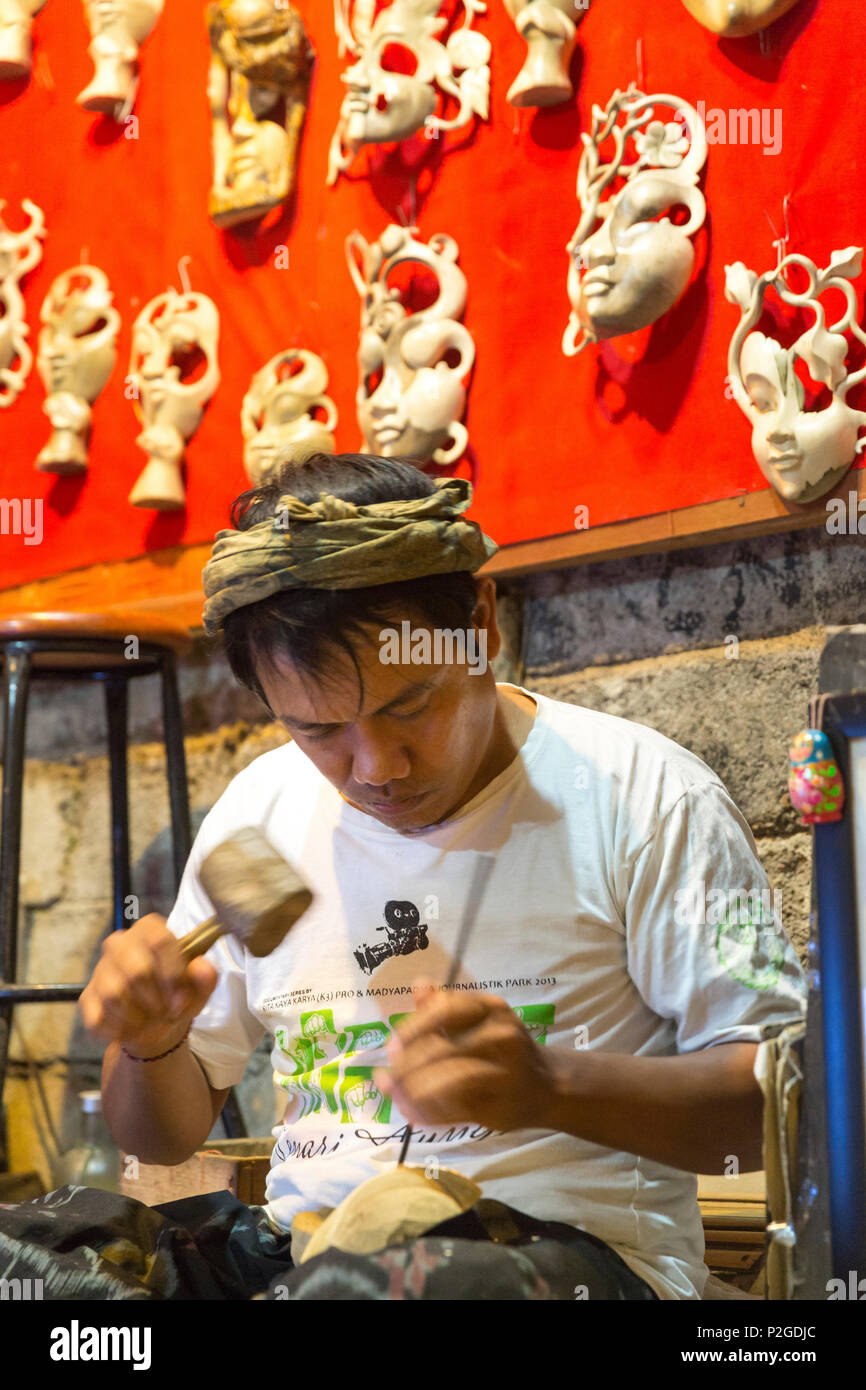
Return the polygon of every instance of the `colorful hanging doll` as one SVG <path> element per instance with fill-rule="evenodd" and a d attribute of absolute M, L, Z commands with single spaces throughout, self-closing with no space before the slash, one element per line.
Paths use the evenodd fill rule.
<path fill-rule="evenodd" d="M 806 825 L 841 820 L 845 797 L 842 776 L 827 735 L 819 729 L 809 728 L 795 735 L 789 746 L 789 770 L 788 787 L 792 804 L 800 813 L 800 825 Z"/>

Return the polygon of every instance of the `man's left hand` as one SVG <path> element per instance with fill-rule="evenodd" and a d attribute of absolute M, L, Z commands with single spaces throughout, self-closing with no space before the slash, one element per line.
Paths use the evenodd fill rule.
<path fill-rule="evenodd" d="M 375 1071 L 375 1083 L 388 1094 L 411 1125 L 473 1122 L 498 1131 L 544 1126 L 542 1118 L 554 1083 L 542 1051 L 506 1001 L 494 995 L 455 996 L 424 982 L 414 986 L 416 1012 L 402 1024 L 385 1049 L 392 1067 Z"/>

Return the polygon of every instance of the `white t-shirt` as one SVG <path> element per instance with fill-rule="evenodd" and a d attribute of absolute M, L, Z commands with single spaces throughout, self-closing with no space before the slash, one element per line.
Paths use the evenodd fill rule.
<path fill-rule="evenodd" d="M 180 936 L 213 912 L 196 872 L 203 856 L 236 828 L 257 825 L 314 889 L 316 901 L 272 956 L 257 960 L 226 936 L 208 954 L 220 973 L 219 984 L 190 1032 L 190 1043 L 214 1088 L 237 1084 L 263 1035 L 272 1035 L 274 1079 L 286 1099 L 267 1184 L 267 1212 L 285 1230 L 299 1211 L 334 1205 L 363 1180 L 397 1161 L 406 1121 L 373 1082 L 373 1070 L 388 1064 L 383 1045 L 412 1007 L 412 979 L 446 980 L 477 855 L 493 854 L 494 864 L 455 987 L 503 996 L 543 1046 L 662 1057 L 732 1041 L 760 1042 L 805 1013 L 805 980 L 777 917 L 749 827 L 716 775 L 697 757 L 645 726 L 526 691 L 538 706 L 535 722 L 513 762 L 452 818 L 432 828 L 402 834 L 347 804 L 293 742 L 259 757 L 235 777 L 201 824 L 167 925 Z M 547 1129 L 496 1132 L 472 1124 L 421 1126 L 413 1133 L 408 1162 L 426 1165 L 431 1158 L 476 1180 L 486 1194 L 534 1216 L 583 1228 L 610 1244 L 663 1298 L 699 1299 L 707 1275 L 695 1175 Z"/>

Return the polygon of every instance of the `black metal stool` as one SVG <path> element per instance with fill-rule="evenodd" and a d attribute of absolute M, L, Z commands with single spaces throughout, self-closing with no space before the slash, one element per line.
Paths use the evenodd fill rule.
<path fill-rule="evenodd" d="M 26 613 L 0 618 L 0 656 L 3 660 L 3 686 L 5 713 L 2 801 L 0 808 L 0 1101 L 0 1171 L 7 1171 L 8 1159 L 2 1101 L 14 1003 L 77 1001 L 84 984 L 20 985 L 16 983 L 21 829 L 27 699 L 32 679 L 102 681 L 106 702 L 111 799 L 113 930 L 121 930 L 130 925 L 124 915 L 125 900 L 131 895 L 128 807 L 127 735 L 128 731 L 128 681 L 154 672 L 160 675 L 175 882 L 178 887 L 192 845 L 182 720 L 175 659 L 193 645 L 187 628 L 160 617 L 132 611 L 128 613 Z M 221 1116 L 230 1138 L 245 1137 L 246 1130 L 234 1093 L 230 1092 Z"/>

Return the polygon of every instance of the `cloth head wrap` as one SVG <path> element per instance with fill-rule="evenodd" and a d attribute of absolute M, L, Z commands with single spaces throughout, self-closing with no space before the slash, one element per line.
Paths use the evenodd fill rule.
<path fill-rule="evenodd" d="M 471 502 L 472 486 L 463 478 L 437 479 L 434 492 L 421 498 L 357 505 L 326 493 L 310 505 L 288 493 L 280 497 L 275 515 L 244 530 L 219 530 L 202 576 L 206 600 L 202 614 L 205 630 L 211 635 L 219 631 L 226 614 L 286 589 L 303 588 L 333 590 L 361 588 L 452 572 L 478 570 L 499 548 L 476 523 L 460 518 Z"/>

